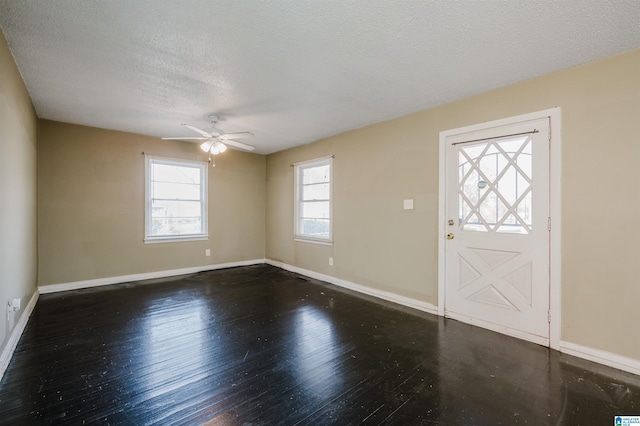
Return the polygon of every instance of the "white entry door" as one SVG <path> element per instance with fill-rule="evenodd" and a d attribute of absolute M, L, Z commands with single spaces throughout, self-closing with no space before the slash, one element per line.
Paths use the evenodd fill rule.
<path fill-rule="evenodd" d="M 445 215 L 446 219 L 445 260 L 445 315 L 453 318 L 546 345 L 549 340 L 549 119 L 540 119 L 466 133 L 449 135 L 445 138 L 446 154 Z"/>

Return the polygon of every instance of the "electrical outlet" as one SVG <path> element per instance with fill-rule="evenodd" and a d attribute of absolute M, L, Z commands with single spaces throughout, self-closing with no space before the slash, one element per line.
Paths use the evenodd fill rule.
<path fill-rule="evenodd" d="M 210 249 L 206 249 L 205 252 L 205 256 L 209 256 L 211 255 L 211 251 Z"/>
<path fill-rule="evenodd" d="M 329 257 L 329 266 L 334 266 L 334 261 L 333 257 Z"/>
<path fill-rule="evenodd" d="M 20 310 L 21 303 L 21 299 L 19 298 L 12 300 L 11 305 L 13 311 L 17 311 Z"/>
<path fill-rule="evenodd" d="M 15 299 L 9 300 L 7 306 L 7 322 L 8 320 L 9 322 L 11 313 L 15 312 L 19 310 L 21 305 L 21 301 L 20 297 Z"/>

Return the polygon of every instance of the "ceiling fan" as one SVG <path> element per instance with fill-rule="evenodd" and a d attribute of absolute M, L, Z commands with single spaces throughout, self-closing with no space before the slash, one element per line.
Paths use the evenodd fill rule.
<path fill-rule="evenodd" d="M 244 138 L 254 136 L 249 132 L 226 133 L 222 130 L 216 128 L 215 126 L 219 119 L 216 115 L 209 115 L 212 127 L 207 131 L 185 124 L 181 125 L 188 128 L 201 135 L 200 137 L 185 137 L 161 138 L 164 140 L 200 140 L 204 141 L 199 147 L 205 152 L 209 152 L 214 155 L 222 153 L 227 150 L 227 145 L 250 151 L 255 150 L 254 146 L 246 144 L 233 140 L 237 138 Z"/>

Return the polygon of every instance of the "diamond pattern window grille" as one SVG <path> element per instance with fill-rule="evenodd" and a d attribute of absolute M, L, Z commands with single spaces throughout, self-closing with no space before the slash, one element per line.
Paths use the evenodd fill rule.
<path fill-rule="evenodd" d="M 458 182 L 459 204 L 459 222 L 462 230 L 470 231 L 527 234 L 532 233 L 532 136 L 521 136 L 516 138 L 489 141 L 467 146 L 458 145 L 459 178 Z"/>

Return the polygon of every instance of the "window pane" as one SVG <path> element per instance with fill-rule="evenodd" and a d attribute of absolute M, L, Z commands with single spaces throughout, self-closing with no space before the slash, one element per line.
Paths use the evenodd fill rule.
<path fill-rule="evenodd" d="M 151 236 L 175 235 L 188 234 L 202 234 L 203 232 L 200 202 L 184 201 L 156 201 L 152 203 L 152 217 Z"/>
<path fill-rule="evenodd" d="M 296 230 L 296 235 L 302 237 L 309 237 L 315 239 L 321 239 L 331 240 L 331 184 L 332 162 L 330 158 L 323 158 L 297 165 L 295 170 L 296 184 L 296 192 L 298 199 L 296 205 L 296 215 L 297 219 Z"/>
<path fill-rule="evenodd" d="M 207 235 L 206 197 L 206 183 L 207 169 L 204 163 L 185 160 L 174 160 L 166 158 L 152 157 L 147 157 L 147 203 L 145 237 L 198 237 Z"/>
<path fill-rule="evenodd" d="M 196 201 L 178 201 L 154 200 L 152 204 L 152 218 L 167 217 L 199 217 L 202 215 L 200 202 Z"/>
<path fill-rule="evenodd" d="M 474 161 L 482 153 L 486 146 L 486 144 L 475 144 L 477 145 L 464 146 L 460 146 L 459 161 L 461 165 L 465 160 L 466 162 L 466 157 L 462 155 L 462 152 L 466 153 Z"/>
<path fill-rule="evenodd" d="M 330 183 L 322 183 L 324 184 L 307 185 L 303 187 L 303 200 L 328 200 L 330 196 Z"/>
<path fill-rule="evenodd" d="M 200 167 L 191 167 L 174 165 L 162 164 L 157 162 L 153 162 L 153 173 L 152 177 L 153 181 L 200 184 L 201 179 L 200 176 Z"/>
<path fill-rule="evenodd" d="M 504 173 L 504 174 L 498 183 L 497 187 L 500 193 L 506 200 L 511 206 L 516 203 L 518 189 L 524 184 L 528 185 L 524 179 L 518 179 L 518 173 L 515 168 L 509 167 Z"/>
<path fill-rule="evenodd" d="M 301 207 L 301 218 L 320 218 L 329 219 L 330 215 L 330 204 L 327 200 L 322 202 L 303 202 Z"/>
<path fill-rule="evenodd" d="M 169 217 L 165 218 L 152 218 L 152 235 L 157 236 L 164 236 L 192 234 L 201 234 L 202 226 L 200 218 L 174 218 Z"/>
<path fill-rule="evenodd" d="M 520 137 L 486 142 L 470 147 L 460 147 L 458 152 L 459 178 L 459 220 L 463 230 L 504 232 L 513 233 L 527 233 L 531 226 L 531 213 L 530 209 L 531 195 L 531 146 L 530 137 Z M 470 161 L 467 156 L 474 159 Z"/>
<path fill-rule="evenodd" d="M 300 233 L 306 235 L 313 237 L 320 238 L 324 238 L 328 239 L 330 236 L 330 223 L 329 219 L 302 219 L 300 222 Z"/>
<path fill-rule="evenodd" d="M 303 176 L 302 181 L 303 184 L 322 183 L 329 182 L 330 167 L 329 164 L 315 167 L 304 168 L 302 171 Z"/>
<path fill-rule="evenodd" d="M 200 200 L 200 187 L 199 183 L 195 184 L 175 183 L 157 182 L 153 182 L 153 198 L 168 199 L 177 199 Z"/>
<path fill-rule="evenodd" d="M 509 157 L 513 158 L 516 152 L 522 148 L 524 142 L 531 138 L 527 136 L 520 136 L 515 138 L 503 139 L 498 142 L 501 148 L 506 152 Z M 530 144 L 529 147 L 525 147 L 522 152 L 531 154 L 530 148 Z"/>
<path fill-rule="evenodd" d="M 493 228 L 499 218 L 498 207 L 500 201 L 494 191 L 490 191 L 489 193 L 483 200 L 478 207 L 478 210 L 480 214 L 491 227 Z"/>
<path fill-rule="evenodd" d="M 521 170 L 530 180 L 532 177 L 532 159 L 531 154 L 526 153 L 522 152 L 517 158 L 517 163 Z"/>

